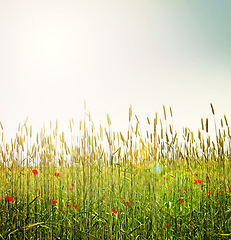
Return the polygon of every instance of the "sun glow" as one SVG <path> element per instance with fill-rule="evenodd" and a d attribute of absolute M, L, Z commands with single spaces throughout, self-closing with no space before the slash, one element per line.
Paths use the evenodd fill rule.
<path fill-rule="evenodd" d="M 68 60 L 69 60 L 71 53 L 74 50 L 70 47 L 72 46 L 73 37 L 70 29 L 66 28 L 64 24 L 60 24 L 51 22 L 50 24 L 44 23 L 39 23 L 39 25 L 35 27 L 33 31 L 30 36 L 31 40 L 31 50 L 34 56 L 34 58 L 37 62 L 37 64 L 45 66 L 60 66 Z"/>

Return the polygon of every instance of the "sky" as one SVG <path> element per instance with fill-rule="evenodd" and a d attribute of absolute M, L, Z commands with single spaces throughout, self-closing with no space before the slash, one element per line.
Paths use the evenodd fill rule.
<path fill-rule="evenodd" d="M 209 117 L 209 126 L 210 134 L 214 134 L 214 127 L 210 103 L 214 106 L 217 122 L 225 114 L 230 123 L 231 115 L 231 1 L 209 0 L 107 0 L 41 0 L 37 1 L 27 0 L 0 0 L 0 120 L 4 128 L 6 142 L 15 137 L 19 122 L 23 124 L 28 116 L 28 125 L 32 125 L 34 133 L 41 130 L 43 123 L 48 124 L 58 119 L 59 126 L 68 136 L 69 130 L 69 119 L 73 117 L 76 123 L 84 117 L 84 100 L 95 125 L 107 125 L 107 112 L 111 119 L 113 131 L 127 131 L 129 106 L 132 105 L 133 113 L 138 116 L 142 129 L 146 130 L 148 116 L 152 122 L 156 112 L 158 116 L 163 119 L 163 104 L 167 110 L 167 115 L 169 119 L 169 107 L 172 106 L 174 126 L 180 136 L 182 132 L 182 126 L 186 126 L 194 132 L 200 128 L 201 118 Z"/>

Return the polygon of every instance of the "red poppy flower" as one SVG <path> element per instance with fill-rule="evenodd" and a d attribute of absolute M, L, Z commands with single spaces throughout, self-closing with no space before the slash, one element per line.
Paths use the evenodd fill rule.
<path fill-rule="evenodd" d="M 193 224 L 191 223 L 190 222 L 188 226 L 192 228 L 193 228 Z"/>
<path fill-rule="evenodd" d="M 67 204 L 67 207 L 70 207 L 70 204 Z"/>
<path fill-rule="evenodd" d="M 101 199 L 105 200 L 107 198 L 104 197 Z"/>
<path fill-rule="evenodd" d="M 180 199 L 180 202 L 183 203 L 184 201 L 184 199 Z"/>
<path fill-rule="evenodd" d="M 64 209 L 60 209 L 61 212 L 66 213 L 66 210 Z"/>
<path fill-rule="evenodd" d="M 69 188 L 69 190 L 74 190 L 71 188 Z"/>
<path fill-rule="evenodd" d="M 39 192 L 39 189 L 37 187 L 36 191 Z"/>
<path fill-rule="evenodd" d="M 149 184 L 149 182 L 146 183 Z"/>
<path fill-rule="evenodd" d="M 195 176 L 198 176 L 198 174 L 195 174 Z"/>
<path fill-rule="evenodd" d="M 125 202 L 123 203 L 128 206 L 129 205 L 129 201 Z"/>
<path fill-rule="evenodd" d="M 196 180 L 194 180 L 194 184 L 197 184 L 199 182 Z"/>
<path fill-rule="evenodd" d="M 169 223 L 165 223 L 166 226 L 169 226 Z"/>
<path fill-rule="evenodd" d="M 6 196 L 6 201 L 14 203 L 14 201 L 12 197 L 8 196 L 7 198 Z"/>
<path fill-rule="evenodd" d="M 78 208 L 77 205 L 74 205 L 74 208 L 77 209 Z"/>
<path fill-rule="evenodd" d="M 74 186 L 74 183 L 72 183 L 71 186 Z"/>
<path fill-rule="evenodd" d="M 184 189 L 185 192 L 187 192 L 187 189 Z"/>
<path fill-rule="evenodd" d="M 59 177 L 60 177 L 60 174 L 58 173 L 54 173 L 54 176 Z"/>
<path fill-rule="evenodd" d="M 118 213 L 119 212 L 114 209 L 112 209 L 113 214 L 114 213 Z"/>
<path fill-rule="evenodd" d="M 53 200 L 51 200 L 53 204 L 56 204 L 57 202 L 58 201 L 51 199 Z"/>
<path fill-rule="evenodd" d="M 229 190 L 227 189 L 224 190 L 227 192 L 229 192 Z"/>
<path fill-rule="evenodd" d="M 36 175 L 38 174 L 38 171 L 34 169 L 34 170 L 31 171 L 35 174 L 33 175 Z"/>
<path fill-rule="evenodd" d="M 123 200 L 125 198 L 122 197 L 119 199 Z"/>
<path fill-rule="evenodd" d="M 222 191 L 218 190 L 218 194 L 219 193 Z"/>
<path fill-rule="evenodd" d="M 202 180 L 198 180 L 198 184 L 202 184 Z"/>
<path fill-rule="evenodd" d="M 9 213 L 11 216 L 13 214 L 11 209 Z"/>

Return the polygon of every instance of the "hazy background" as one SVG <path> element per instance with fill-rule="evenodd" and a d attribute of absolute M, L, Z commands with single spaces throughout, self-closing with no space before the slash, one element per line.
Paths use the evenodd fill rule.
<path fill-rule="evenodd" d="M 35 132 L 41 128 L 44 121 L 47 125 L 52 120 L 58 119 L 60 129 L 69 133 L 69 118 L 73 117 L 76 122 L 84 116 L 84 98 L 96 126 L 100 124 L 106 126 L 106 114 L 109 113 L 112 123 L 112 129 L 118 131 L 126 131 L 128 124 L 128 111 L 130 103 L 141 122 L 141 126 L 145 130 L 147 116 L 153 121 L 156 111 L 159 117 L 163 118 L 162 104 L 166 105 L 168 117 L 170 105 L 173 109 L 174 123 L 180 134 L 183 126 L 187 126 L 194 131 L 201 127 L 199 119 L 212 116 L 209 103 L 213 103 L 218 121 L 225 113 L 230 123 L 231 112 L 231 1 L 209 0 L 122 0 L 106 1 L 98 0 L 94 1 L 80 0 L 46 0 L 32 1 L 0 0 L 0 120 L 3 124 L 5 136 L 8 140 L 15 135 L 19 122 L 23 123 L 29 116 L 28 125 L 32 125 Z M 210 121 L 211 135 L 214 131 L 214 123 Z"/>

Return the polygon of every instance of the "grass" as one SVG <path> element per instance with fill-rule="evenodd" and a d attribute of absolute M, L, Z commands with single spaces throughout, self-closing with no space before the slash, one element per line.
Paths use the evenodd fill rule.
<path fill-rule="evenodd" d="M 111 122 L 108 115 L 108 125 L 105 129 L 101 128 L 99 133 L 95 131 L 93 123 L 89 116 L 89 121 L 84 120 L 76 134 L 73 120 L 70 121 L 72 140 L 69 148 L 63 132 L 58 138 L 58 128 L 50 129 L 51 134 L 45 134 L 45 127 L 37 135 L 36 141 L 33 141 L 31 126 L 29 132 L 26 124 L 20 125 L 16 137 L 10 144 L 5 142 L 2 135 L 0 162 L 0 239 L 231 239 L 231 187 L 230 164 L 231 159 L 229 126 L 226 117 L 221 122 L 221 129 L 216 130 L 217 136 L 215 142 L 210 140 L 208 128 L 208 120 L 202 121 L 202 129 L 198 131 L 198 138 L 186 127 L 183 132 L 184 140 L 180 143 L 171 123 L 165 131 L 161 119 L 159 132 L 157 114 L 154 120 L 154 126 L 152 130 L 149 118 L 147 120 L 150 127 L 146 137 L 142 137 L 139 128 L 139 121 L 137 117 L 135 126 L 132 125 L 132 111 L 130 107 L 129 112 L 129 129 L 126 137 L 112 131 Z M 165 126 L 167 126 L 166 112 L 164 107 Z M 213 107 L 212 112 L 215 118 Z"/>

